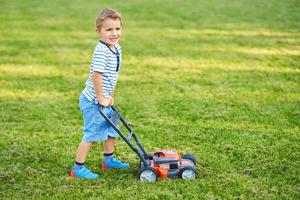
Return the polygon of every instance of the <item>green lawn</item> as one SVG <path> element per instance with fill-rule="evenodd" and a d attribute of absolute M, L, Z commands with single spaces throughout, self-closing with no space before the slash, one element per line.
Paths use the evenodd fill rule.
<path fill-rule="evenodd" d="M 188 1 L 180 0 L 149 1 L 135 0 L 126 1 L 42 0 L 0 0 L 0 116 L 1 124 L 0 137 L 0 199 L 300 199 L 300 22 L 300 0 L 192 0 Z M 78 99 L 88 75 L 89 65 L 97 39 L 94 26 L 96 13 L 105 6 L 117 9 L 123 14 L 123 62 L 117 88 L 116 105 L 127 120 L 131 122 L 145 149 L 152 152 L 160 148 L 172 148 L 194 154 L 198 162 L 197 170 L 198 176 L 195 181 L 173 180 L 160 180 L 154 183 L 140 183 L 137 178 L 139 171 L 138 158 L 120 138 L 117 143 L 117 157 L 130 162 L 130 168 L 124 171 L 114 170 L 103 172 L 98 165 L 102 157 L 102 148 L 100 143 L 94 146 L 87 161 L 87 166 L 100 173 L 101 178 L 95 181 L 71 180 L 66 173 L 73 163 L 78 143 L 81 139 L 82 118 L 78 106 Z"/>

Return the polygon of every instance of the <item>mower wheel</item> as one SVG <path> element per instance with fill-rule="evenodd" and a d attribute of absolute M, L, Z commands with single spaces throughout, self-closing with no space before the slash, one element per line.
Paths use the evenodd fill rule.
<path fill-rule="evenodd" d="M 145 169 L 144 164 L 142 160 L 140 160 L 139 163 L 140 169 Z"/>
<path fill-rule="evenodd" d="M 139 177 L 140 181 L 151 182 L 155 182 L 157 179 L 157 173 L 151 168 L 146 168 L 148 169 L 144 169 L 140 172 Z"/>
<path fill-rule="evenodd" d="M 194 168 L 190 166 L 187 166 L 181 169 L 181 178 L 184 179 L 189 179 L 189 180 L 197 178 L 196 177 L 196 172 Z"/>
<path fill-rule="evenodd" d="M 182 159 L 186 159 L 191 161 L 195 164 L 193 165 L 196 165 L 196 161 L 195 157 L 191 154 L 183 154 Z"/>
<path fill-rule="evenodd" d="M 146 169 L 150 168 L 149 167 L 149 165 L 144 166 L 144 164 L 142 160 L 141 161 L 140 159 L 139 164 L 141 170 Z"/>

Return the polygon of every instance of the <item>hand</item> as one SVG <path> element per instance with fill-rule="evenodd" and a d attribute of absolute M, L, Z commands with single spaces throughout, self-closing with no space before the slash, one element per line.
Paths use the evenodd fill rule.
<path fill-rule="evenodd" d="M 109 96 L 109 97 L 101 99 L 99 103 L 101 103 L 99 104 L 105 107 L 108 107 L 113 105 L 114 104 L 114 100 L 113 97 Z"/>
<path fill-rule="evenodd" d="M 114 100 L 112 96 L 109 97 L 110 101 L 110 105 L 108 106 L 112 106 L 114 104 Z"/>

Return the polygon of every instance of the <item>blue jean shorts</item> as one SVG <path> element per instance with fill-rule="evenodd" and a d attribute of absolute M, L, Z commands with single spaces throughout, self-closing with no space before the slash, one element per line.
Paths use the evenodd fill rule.
<path fill-rule="evenodd" d="M 108 136 L 115 137 L 119 136 L 118 135 L 118 134 L 99 112 L 100 106 L 100 105 L 95 103 L 95 101 L 89 101 L 85 95 L 81 94 L 79 101 L 80 109 L 83 115 L 83 136 L 82 141 L 89 142 L 91 142 L 104 141 L 108 139 Z M 106 107 L 102 111 L 109 117 L 113 116 L 112 115 L 113 111 L 111 107 Z"/>

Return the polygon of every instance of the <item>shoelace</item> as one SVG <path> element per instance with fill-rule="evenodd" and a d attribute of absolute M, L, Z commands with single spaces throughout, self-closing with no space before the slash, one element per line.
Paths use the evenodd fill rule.
<path fill-rule="evenodd" d="M 112 162 L 123 164 L 123 162 L 114 158 L 112 158 Z"/>
<path fill-rule="evenodd" d="M 82 168 L 78 171 L 78 173 L 79 171 L 78 176 L 90 176 L 94 175 L 91 171 L 84 167 Z"/>

